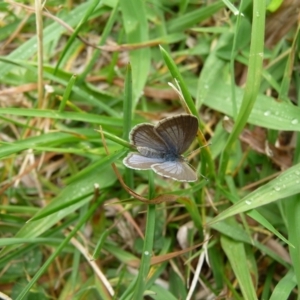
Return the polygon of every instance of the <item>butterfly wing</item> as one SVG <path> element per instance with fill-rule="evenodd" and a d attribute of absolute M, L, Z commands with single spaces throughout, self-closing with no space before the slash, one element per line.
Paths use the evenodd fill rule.
<path fill-rule="evenodd" d="M 159 135 L 154 131 L 154 126 L 150 124 L 141 124 L 136 126 L 131 130 L 130 135 L 130 139 L 131 143 L 137 147 L 141 147 L 146 148 L 153 149 L 159 152 L 160 151 L 166 151 L 167 148 L 166 145 Z"/>
<path fill-rule="evenodd" d="M 132 152 L 131 151 L 123 160 L 123 164 L 128 167 L 132 169 L 143 170 L 151 169 L 152 165 L 157 164 L 164 162 L 164 160 L 160 158 L 146 157 L 138 153 Z"/>
<path fill-rule="evenodd" d="M 156 173 L 162 176 L 170 178 L 177 181 L 186 182 L 193 182 L 197 180 L 197 175 L 195 171 L 183 160 L 178 160 L 174 161 L 168 161 L 163 163 L 157 164 L 153 164 L 151 167 Z"/>
<path fill-rule="evenodd" d="M 167 118 L 159 122 L 157 126 L 154 128 L 157 133 L 166 144 L 171 151 L 179 155 L 185 152 L 189 147 L 195 137 L 197 133 L 198 127 L 198 119 L 191 115 L 181 115 Z"/>
<path fill-rule="evenodd" d="M 132 169 L 143 170 L 152 169 L 158 174 L 165 177 L 171 178 L 174 180 L 185 182 L 192 182 L 197 180 L 197 176 L 195 172 L 183 159 L 177 158 L 174 160 L 166 160 L 163 155 L 160 157 L 159 153 L 169 154 L 167 153 L 175 154 L 175 158 L 186 151 L 195 137 L 198 129 L 198 121 L 196 117 L 189 115 L 181 115 L 165 119 L 159 122 L 157 126 L 154 126 L 150 124 L 141 124 L 134 127 L 130 134 L 130 140 L 132 144 L 136 146 L 139 151 L 144 154 L 136 153 L 129 153 L 123 160 L 124 165 Z"/>

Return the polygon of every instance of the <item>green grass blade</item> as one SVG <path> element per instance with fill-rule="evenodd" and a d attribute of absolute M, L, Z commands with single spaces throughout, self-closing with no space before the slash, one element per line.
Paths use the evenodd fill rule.
<path fill-rule="evenodd" d="M 141 0 L 120 0 L 120 6 L 122 13 L 123 20 L 123 24 L 126 34 L 127 38 L 127 42 L 132 44 L 137 43 L 148 41 L 148 26 L 147 22 L 146 13 L 145 2 Z M 133 97 L 134 109 L 145 85 L 148 75 L 150 68 L 150 48 L 142 48 L 129 52 L 132 71 Z"/>
<path fill-rule="evenodd" d="M 252 29 L 249 62 L 249 67 L 245 91 L 242 104 L 233 130 L 229 138 L 223 153 L 222 154 L 220 163 L 219 174 L 221 179 L 224 177 L 230 154 L 233 143 L 235 142 L 243 129 L 250 115 L 258 94 L 261 81 L 262 64 L 263 60 L 264 42 L 265 14 L 265 7 L 266 9 L 265 1 L 257 0 L 253 2 L 253 24 Z"/>
<path fill-rule="evenodd" d="M 229 208 L 221 213 L 213 219 L 211 223 L 215 223 L 225 219 L 231 216 L 265 205 L 300 193 L 300 164 L 298 164 L 290 168 L 281 174 L 275 179 L 271 181 L 252 192 Z"/>
<path fill-rule="evenodd" d="M 238 280 L 240 289 L 241 289 L 243 295 L 243 299 L 257 299 L 255 288 L 253 284 L 252 277 L 250 273 L 250 269 L 248 263 L 248 261 L 244 247 L 242 243 L 234 241 L 228 238 L 223 236 L 221 239 L 221 244 L 229 260 L 235 274 Z"/>
<path fill-rule="evenodd" d="M 14 51 L 7 55 L 7 58 L 13 60 L 17 59 L 20 60 L 26 60 L 36 54 L 37 48 L 37 40 L 35 35 L 31 39 L 24 43 L 20 46 Z M 59 24 L 54 22 L 45 28 L 43 34 L 43 44 L 46 49 L 48 45 L 59 36 L 60 36 L 67 30 Z M 86 10 L 90 4 L 90 0 L 78 6 L 73 10 L 72 10 L 62 17 L 62 20 L 68 24 L 68 25 L 73 26 L 77 24 L 78 20 L 82 18 Z M 11 71 L 11 66 L 8 64 L 0 62 L 0 81 L 7 73 Z"/>

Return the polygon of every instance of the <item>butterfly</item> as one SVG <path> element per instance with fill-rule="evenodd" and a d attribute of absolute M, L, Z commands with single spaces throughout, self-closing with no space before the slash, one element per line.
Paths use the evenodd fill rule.
<path fill-rule="evenodd" d="M 175 116 L 166 118 L 162 120 L 155 125 L 145 123 L 135 126 L 130 133 L 130 141 L 136 148 L 138 152 L 130 152 L 123 160 L 123 164 L 129 168 L 139 170 L 146 170 L 151 169 L 159 175 L 170 178 L 177 181 L 186 182 L 192 182 L 197 180 L 197 174 L 187 163 L 185 159 L 182 155 L 189 147 L 196 136 L 198 128 L 198 119 L 194 116 L 185 114 Z"/>

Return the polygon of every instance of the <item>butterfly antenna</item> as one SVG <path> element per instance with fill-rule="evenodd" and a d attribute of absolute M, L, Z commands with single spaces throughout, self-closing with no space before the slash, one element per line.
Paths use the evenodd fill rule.
<path fill-rule="evenodd" d="M 194 155 L 199 153 L 201 151 L 199 150 L 203 148 L 211 145 L 211 143 L 208 143 L 204 145 L 199 147 L 196 149 L 192 151 L 187 154 L 188 159 L 190 160 Z M 190 157 L 191 155 L 191 158 Z"/>

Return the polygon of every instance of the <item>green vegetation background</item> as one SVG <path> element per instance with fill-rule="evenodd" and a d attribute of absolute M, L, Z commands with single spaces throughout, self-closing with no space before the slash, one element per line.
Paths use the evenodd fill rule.
<path fill-rule="evenodd" d="M 145 299 L 297 299 L 300 282 L 299 196 L 300 176 L 298 132 L 300 128 L 299 89 L 299 42 L 297 21 L 299 1 L 186 1 L 99 0 L 83 1 L 48 1 L 43 4 L 37 1 L 0 2 L 1 23 L 0 28 L 0 102 L 1 134 L 0 155 L 1 161 L 0 286 L 1 298 L 10 299 Z M 192 164 L 201 175 L 196 183 L 182 183 L 162 178 L 152 172 L 126 170 L 121 161 L 129 149 L 128 137 L 132 126 L 142 122 L 154 122 L 165 117 L 185 112 L 187 108 L 198 118 L 201 131 L 193 145 L 194 149 L 209 143 L 210 145 L 193 154 Z M 112 167 L 114 162 L 128 187 L 140 196 L 132 197 L 118 179 Z M 186 104 L 181 102 L 168 82 L 179 85 Z M 99 131 L 101 125 L 109 153 L 105 149 Z M 149 198 L 149 203 L 140 201 L 138 197 Z"/>

